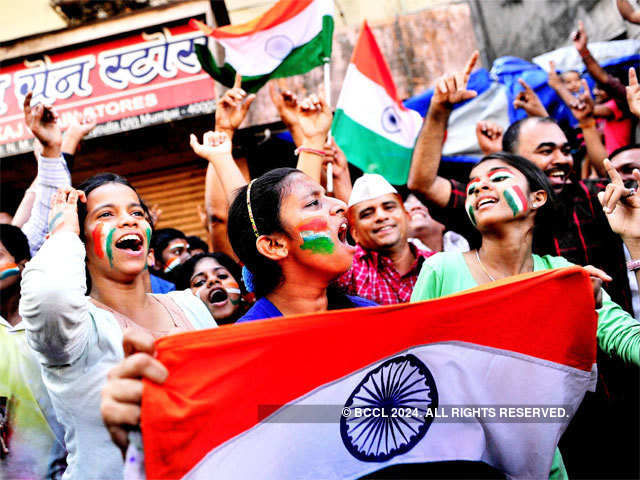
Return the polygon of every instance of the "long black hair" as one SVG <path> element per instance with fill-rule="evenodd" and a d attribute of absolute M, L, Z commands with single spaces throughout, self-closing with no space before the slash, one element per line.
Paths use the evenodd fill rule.
<path fill-rule="evenodd" d="M 228 235 L 232 248 L 240 260 L 253 275 L 253 280 L 255 295 L 259 298 L 268 294 L 281 284 L 283 280 L 282 270 L 277 262 L 264 256 L 256 248 L 256 236 L 249 215 L 248 202 L 250 202 L 253 217 L 259 235 L 269 235 L 275 233 L 286 233 L 280 217 L 280 213 L 282 200 L 289 184 L 288 177 L 295 173 L 303 174 L 299 170 L 291 168 L 279 168 L 270 171 L 252 181 L 249 200 L 247 197 L 248 185 L 239 189 L 234 200 L 230 206 L 228 216 Z"/>

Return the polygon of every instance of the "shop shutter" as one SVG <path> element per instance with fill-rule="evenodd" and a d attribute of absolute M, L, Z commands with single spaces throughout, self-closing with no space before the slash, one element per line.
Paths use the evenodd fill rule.
<path fill-rule="evenodd" d="M 206 169 L 195 166 L 189 166 L 142 175 L 128 178 L 138 191 L 149 207 L 157 204 L 163 212 L 155 228 L 165 228 L 170 227 L 179 229 L 187 235 L 196 235 L 206 242 L 207 238 L 206 233 L 198 215 L 197 206 L 204 203 L 205 176 Z"/>

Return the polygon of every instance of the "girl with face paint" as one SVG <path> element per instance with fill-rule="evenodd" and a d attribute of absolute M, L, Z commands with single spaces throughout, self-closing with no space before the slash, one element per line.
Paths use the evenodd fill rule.
<path fill-rule="evenodd" d="M 146 294 L 145 279 L 148 253 L 152 230 L 147 209 L 135 190 L 125 179 L 113 174 L 100 174 L 86 181 L 76 190 L 69 188 L 59 191 L 53 198 L 49 239 L 24 270 L 20 306 L 30 345 L 36 352 L 43 366 L 43 376 L 59 418 L 65 429 L 69 456 L 68 478 L 122 478 L 122 458 L 100 418 L 100 394 L 108 373 L 124 356 L 122 343 L 124 330 L 144 332 L 156 337 L 179 331 L 215 327 L 215 323 L 205 305 L 190 292 L 174 292 L 164 295 Z"/>
<path fill-rule="evenodd" d="M 195 255 L 185 262 L 176 273 L 178 277 L 177 289 L 188 289 L 203 301 L 219 325 L 225 325 L 234 323 L 245 313 L 252 303 L 242 281 L 241 267 L 227 255 L 220 252 Z"/>
<path fill-rule="evenodd" d="M 470 220 L 482 236 L 481 246 L 469 252 L 441 252 L 425 260 L 410 301 L 418 301 L 437 298 L 522 273 L 562 267 L 571 265 L 565 258 L 547 255 L 542 257 L 532 253 L 533 241 L 544 240 L 544 231 L 553 228 L 553 209 L 554 195 L 551 186 L 542 171 L 532 163 L 522 157 L 505 153 L 497 153 L 486 156 L 472 169 L 467 189 L 466 210 Z M 601 349 L 611 355 L 615 355 L 630 363 L 640 364 L 640 324 L 610 299 L 609 295 L 601 288 L 602 281 L 611 281 L 605 272 L 589 265 L 585 269 L 591 275 L 599 320 L 597 333 L 598 343 Z M 566 478 L 567 474 L 560 454 L 557 449 L 550 474 L 551 478 Z"/>

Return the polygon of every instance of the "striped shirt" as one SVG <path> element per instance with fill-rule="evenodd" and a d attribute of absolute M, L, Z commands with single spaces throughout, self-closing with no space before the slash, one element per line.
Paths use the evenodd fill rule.
<path fill-rule="evenodd" d="M 58 188 L 71 185 L 71 178 L 65 160 L 62 156 L 55 158 L 50 158 L 39 156 L 38 161 L 38 172 L 35 184 L 36 197 L 31 212 L 29 219 L 23 226 L 22 230 L 28 239 L 31 256 L 35 255 L 42 245 L 48 232 L 48 226 L 51 198 Z"/>

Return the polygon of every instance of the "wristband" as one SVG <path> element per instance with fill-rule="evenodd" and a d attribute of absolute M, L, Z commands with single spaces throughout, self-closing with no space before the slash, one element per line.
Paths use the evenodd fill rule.
<path fill-rule="evenodd" d="M 631 260 L 627 262 L 627 270 L 630 271 L 635 271 L 639 269 L 640 269 L 640 260 Z"/>
<path fill-rule="evenodd" d="M 323 157 L 327 156 L 326 155 L 324 151 L 305 147 L 298 147 L 294 152 L 295 155 L 299 155 L 301 152 L 305 152 L 314 154 Z"/>

